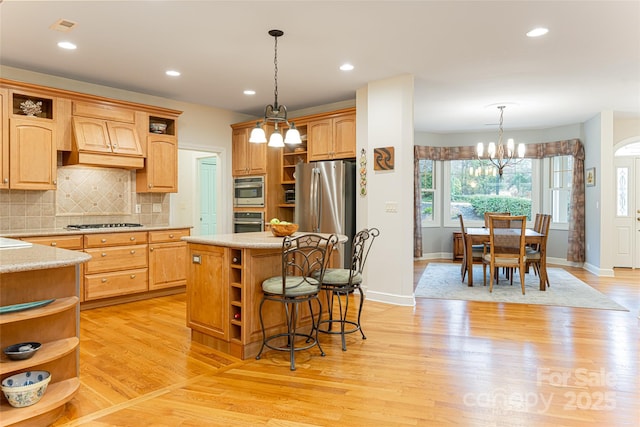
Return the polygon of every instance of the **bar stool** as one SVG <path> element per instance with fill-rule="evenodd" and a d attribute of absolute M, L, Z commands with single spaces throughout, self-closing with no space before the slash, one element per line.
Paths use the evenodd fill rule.
<path fill-rule="evenodd" d="M 294 237 L 288 236 L 283 238 L 282 255 L 282 275 L 265 279 L 262 284 L 263 296 L 259 309 L 259 315 L 263 338 L 262 345 L 256 359 L 259 360 L 265 347 L 279 351 L 286 351 L 290 353 L 290 369 L 295 371 L 295 352 L 308 349 L 317 345 L 322 356 L 326 356 L 318 340 L 318 331 L 317 324 L 321 321 L 322 311 L 322 305 L 318 295 L 320 291 L 326 265 L 334 246 L 338 242 L 338 238 L 335 234 L 325 237 L 314 234 L 304 234 Z M 266 300 L 283 304 L 286 318 L 287 331 L 267 337 L 263 317 L 263 307 Z M 299 306 L 304 303 L 308 303 L 312 322 L 311 332 L 307 334 L 297 330 Z M 319 305 L 318 321 L 316 322 L 312 303 L 315 299 Z M 296 348 L 296 339 L 305 338 L 305 343 Z M 273 340 L 283 341 L 286 336 L 286 344 L 281 346 Z"/>
<path fill-rule="evenodd" d="M 361 287 L 363 270 L 374 239 L 379 236 L 379 230 L 374 228 L 360 230 L 353 238 L 351 254 L 351 268 L 327 268 L 322 279 L 322 289 L 326 291 L 328 307 L 328 319 L 320 321 L 318 327 L 320 332 L 330 334 L 340 334 L 342 341 L 342 350 L 346 352 L 346 343 L 345 334 L 360 331 L 362 338 L 367 339 L 361 327 L 360 319 L 364 300 L 364 294 Z M 360 295 L 359 307 L 356 320 L 348 320 L 349 294 L 352 294 L 356 289 Z M 334 302 L 337 298 L 339 311 L 334 319 Z M 339 325 L 339 330 L 334 331 L 332 327 L 334 323 Z M 326 329 L 320 329 L 321 324 L 327 324 Z M 350 325 L 351 329 L 346 329 L 345 325 Z"/>

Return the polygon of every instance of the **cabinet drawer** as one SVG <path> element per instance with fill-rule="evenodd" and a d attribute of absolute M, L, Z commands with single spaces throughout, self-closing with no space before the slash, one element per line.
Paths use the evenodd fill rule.
<path fill-rule="evenodd" d="M 82 250 L 83 246 L 83 235 L 76 235 L 74 236 L 53 236 L 31 237 L 22 238 L 21 240 L 27 241 L 36 244 L 72 250 Z"/>
<path fill-rule="evenodd" d="M 88 234 L 84 236 L 84 247 L 87 248 L 109 246 L 134 245 L 148 242 L 147 241 L 147 232 L 127 232 L 119 233 L 113 232 L 115 233 L 110 233 Z"/>
<path fill-rule="evenodd" d="M 190 235 L 190 229 L 171 229 L 173 230 L 151 231 L 149 233 L 149 243 L 153 243 L 170 242 L 180 241 L 181 237 L 188 236 Z"/>
<path fill-rule="evenodd" d="M 146 268 L 140 269 L 91 275 L 85 275 L 85 301 L 134 293 L 147 291 L 148 287 L 148 273 Z"/>
<path fill-rule="evenodd" d="M 85 274 L 90 274 L 108 271 L 116 271 L 137 268 L 143 268 L 147 267 L 147 244 L 141 245 L 107 248 L 86 249 L 85 252 L 91 255 L 92 259 L 85 264 Z"/>
<path fill-rule="evenodd" d="M 131 123 L 135 123 L 135 111 L 116 106 L 85 102 L 75 101 L 73 104 L 73 115 L 123 122 Z"/>

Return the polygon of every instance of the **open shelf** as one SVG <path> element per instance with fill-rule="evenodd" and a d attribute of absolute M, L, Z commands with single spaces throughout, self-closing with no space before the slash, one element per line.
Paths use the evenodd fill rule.
<path fill-rule="evenodd" d="M 175 120 L 173 119 L 166 118 L 154 116 L 149 116 L 149 132 L 153 134 L 161 134 L 175 136 L 176 134 L 176 129 Z M 159 133 L 151 132 L 151 123 L 161 123 L 166 125 L 166 129 L 163 133 Z"/>
<path fill-rule="evenodd" d="M 76 336 L 47 343 L 43 343 L 41 348 L 30 358 L 25 360 L 10 360 L 4 355 L 0 364 L 0 375 L 4 375 L 13 372 L 25 370 L 60 358 L 74 351 L 79 346 L 79 340 Z"/>
<path fill-rule="evenodd" d="M 3 415 L 0 419 L 0 426 L 7 426 L 22 422 L 28 422 L 28 420 L 42 415 L 59 408 L 63 404 L 71 400 L 77 391 L 80 385 L 80 379 L 76 377 L 69 379 L 49 384 L 45 393 L 41 400 L 37 403 L 31 406 L 24 408 L 17 408 L 10 406 L 5 399 L 0 405 L 0 411 Z"/>
<path fill-rule="evenodd" d="M 5 324 L 27 320 L 55 314 L 69 309 L 76 306 L 79 301 L 79 297 L 73 296 L 71 297 L 59 298 L 45 306 L 13 313 L 7 313 L 0 316 L 0 324 L 4 325 Z"/>
<path fill-rule="evenodd" d="M 54 115 L 53 110 L 54 101 L 53 98 L 48 98 L 20 93 L 14 92 L 12 96 L 12 114 L 27 117 L 34 117 L 52 120 Z M 21 105 L 29 101 L 36 103 L 41 103 L 40 106 L 41 112 L 35 115 L 29 116 L 23 112 Z"/>

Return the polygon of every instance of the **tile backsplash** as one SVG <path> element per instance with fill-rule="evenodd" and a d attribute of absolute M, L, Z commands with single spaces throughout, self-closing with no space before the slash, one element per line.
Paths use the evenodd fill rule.
<path fill-rule="evenodd" d="M 160 226 L 169 225 L 169 195 L 165 193 L 134 193 L 136 172 L 121 169 L 80 166 L 59 166 L 57 173 L 57 190 L 43 191 L 0 190 L 0 232 L 19 231 L 23 230 L 32 231 L 62 228 L 70 224 L 130 222 Z M 153 205 L 160 206 L 161 212 L 153 212 Z M 136 204 L 140 206 L 140 213 L 135 213 Z"/>

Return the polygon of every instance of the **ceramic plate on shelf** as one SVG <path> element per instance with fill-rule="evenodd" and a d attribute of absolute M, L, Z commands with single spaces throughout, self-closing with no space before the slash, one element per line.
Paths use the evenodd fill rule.
<path fill-rule="evenodd" d="M 4 314 L 22 311 L 40 307 L 45 306 L 56 300 L 54 299 L 47 299 L 49 300 L 44 300 L 32 302 L 18 304 L 0 307 L 0 314 Z"/>

